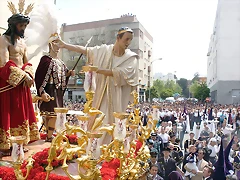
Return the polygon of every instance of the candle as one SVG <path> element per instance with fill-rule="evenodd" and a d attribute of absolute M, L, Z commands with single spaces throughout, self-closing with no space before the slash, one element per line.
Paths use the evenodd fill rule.
<path fill-rule="evenodd" d="M 14 162 L 23 162 L 24 158 L 23 144 L 12 143 L 12 152 L 11 157 L 13 161 Z"/>
<path fill-rule="evenodd" d="M 90 89 L 91 85 L 91 81 L 92 81 L 90 72 L 88 71 L 89 72 L 85 72 L 84 88 L 85 92 L 88 92 Z"/>
<path fill-rule="evenodd" d="M 124 143 L 124 148 L 123 152 L 125 153 L 129 153 L 130 148 L 129 139 L 127 138 L 125 138 Z"/>
<path fill-rule="evenodd" d="M 114 138 L 118 139 L 119 140 L 124 140 L 124 139 L 126 136 L 126 119 L 121 120 L 117 118 L 115 118 L 116 122 L 116 125 L 114 129 Z"/>
<path fill-rule="evenodd" d="M 97 159 L 99 159 L 101 153 L 100 150 L 100 144 L 99 139 L 97 139 L 97 143 L 94 157 Z"/>
<path fill-rule="evenodd" d="M 91 148 L 91 143 L 92 145 L 91 140 L 91 138 L 88 139 L 88 144 L 86 150 L 86 155 L 90 155 L 89 154 Z"/>
<path fill-rule="evenodd" d="M 62 131 L 66 129 L 65 124 L 67 120 L 66 119 L 66 114 L 68 111 L 68 109 L 66 108 L 54 108 L 55 114 L 56 112 L 57 118 L 55 124 L 56 131 L 59 133 Z"/>

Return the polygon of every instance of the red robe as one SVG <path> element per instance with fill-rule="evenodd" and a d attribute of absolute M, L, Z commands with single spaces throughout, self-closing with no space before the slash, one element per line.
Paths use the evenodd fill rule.
<path fill-rule="evenodd" d="M 26 75 L 26 73 L 33 77 L 32 65 L 28 63 L 24 64 L 22 68 L 17 67 L 17 66 L 13 61 L 9 60 L 4 67 L 0 67 L 0 149 L 10 149 L 11 145 L 9 138 L 12 136 L 17 136 L 21 135 L 26 137 L 25 143 L 39 139 L 39 134 L 34 111 L 32 103 L 32 99 L 30 89 L 29 87 L 23 85 Z"/>

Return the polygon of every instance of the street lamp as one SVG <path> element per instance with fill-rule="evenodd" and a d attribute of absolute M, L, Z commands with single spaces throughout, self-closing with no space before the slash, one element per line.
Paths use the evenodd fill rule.
<path fill-rule="evenodd" d="M 148 67 L 149 80 L 148 84 L 149 90 L 149 101 L 151 104 L 151 94 L 150 96 L 151 92 L 150 88 L 151 86 L 151 77 L 150 79 L 151 66 L 153 63 L 153 62 L 157 61 L 161 61 L 162 59 L 163 58 L 159 58 L 155 59 L 151 61 L 149 66 Z"/>

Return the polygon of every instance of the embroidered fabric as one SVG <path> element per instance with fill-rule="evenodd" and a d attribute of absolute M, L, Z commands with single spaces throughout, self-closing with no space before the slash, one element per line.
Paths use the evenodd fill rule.
<path fill-rule="evenodd" d="M 61 88 L 62 88 L 63 91 L 66 87 L 66 75 L 68 71 L 67 67 L 65 65 L 62 61 L 55 59 L 54 59 L 49 56 L 52 59 L 49 66 L 43 82 L 42 85 L 39 90 L 39 91 L 41 95 L 44 91 L 45 86 L 46 88 L 47 83 L 54 84 L 55 84 L 56 89 Z M 61 62 L 61 66 L 60 64 Z M 60 62 L 57 62 L 58 61 Z"/>
<path fill-rule="evenodd" d="M 17 67 L 15 67 L 11 66 L 10 68 L 11 72 L 9 76 L 9 80 L 7 80 L 8 83 L 14 87 L 16 87 L 22 80 L 23 79 L 25 78 L 26 74 L 24 71 Z"/>

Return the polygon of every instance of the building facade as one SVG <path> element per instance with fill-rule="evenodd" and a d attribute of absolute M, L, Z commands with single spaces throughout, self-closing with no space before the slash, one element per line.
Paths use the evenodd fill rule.
<path fill-rule="evenodd" d="M 119 29 L 126 26 L 132 29 L 134 33 L 134 37 L 130 46 L 129 47 L 131 50 L 139 55 L 139 66 L 138 70 L 139 76 L 139 85 L 140 101 L 146 101 L 145 91 L 147 87 L 152 85 L 153 81 L 153 75 L 151 69 L 152 48 L 153 44 L 153 38 L 143 26 L 137 19 L 136 16 L 130 15 L 126 15 L 119 18 L 98 21 L 92 22 L 82 23 L 71 25 L 63 25 L 62 38 L 65 42 L 72 44 L 85 46 L 88 39 L 92 36 L 94 37 L 89 45 L 89 47 L 104 44 L 113 44 L 115 43 L 118 30 Z M 72 84 L 70 83 L 68 88 L 68 92 L 66 95 L 70 99 L 77 100 L 84 95 L 83 87 L 83 80 L 79 77 L 73 80 L 72 79 Z M 73 52 L 69 52 L 68 50 L 62 50 L 62 58 L 70 69 L 74 64 L 79 55 Z M 82 65 L 85 63 L 86 59 L 83 59 L 77 69 L 80 70 Z"/>
<path fill-rule="evenodd" d="M 154 80 L 158 79 L 165 82 L 170 81 L 174 81 L 172 82 L 176 83 L 176 79 L 177 80 L 175 75 L 173 73 L 169 73 L 165 75 L 164 75 L 161 73 L 155 73 L 154 76 Z"/>
<path fill-rule="evenodd" d="M 213 31 L 213 33 L 210 40 L 209 49 L 207 54 L 208 58 L 207 63 L 207 84 L 210 89 L 212 102 L 213 101 L 217 103 L 224 104 L 240 103 L 240 70 L 239 72 L 240 64 L 240 8 L 240 0 L 219 0 L 217 10 Z"/>

